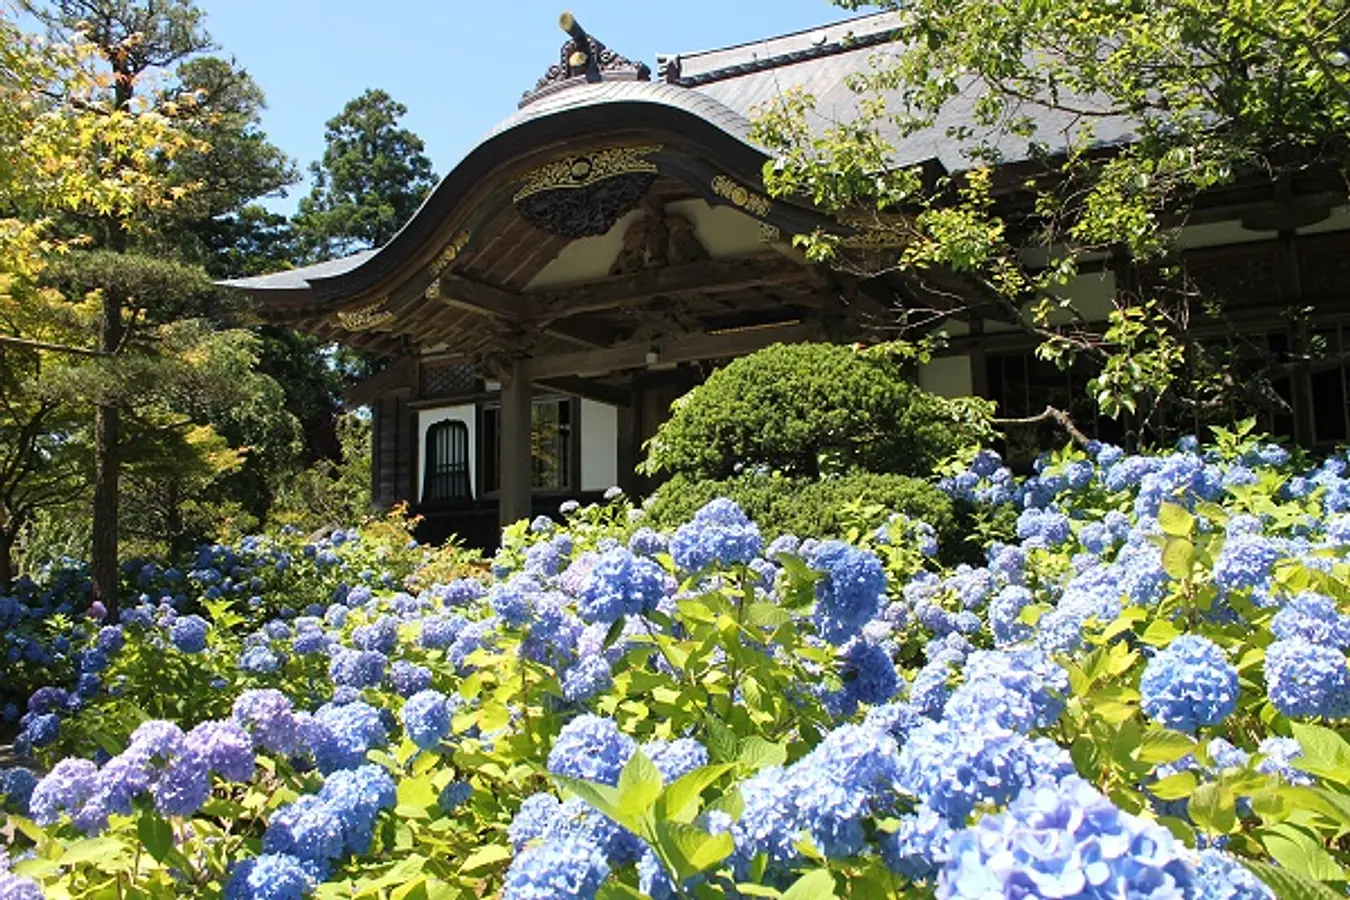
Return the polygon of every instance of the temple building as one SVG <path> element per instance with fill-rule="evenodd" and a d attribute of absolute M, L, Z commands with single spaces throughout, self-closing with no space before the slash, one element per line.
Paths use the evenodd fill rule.
<path fill-rule="evenodd" d="M 348 401 L 371 407 L 374 427 L 373 488 L 377 505 L 408 502 L 435 538 L 454 532 L 479 545 L 494 542 L 498 524 L 555 510 L 562 499 L 596 494 L 614 484 L 640 492 L 633 466 L 673 402 L 720 363 L 777 342 L 875 340 L 892 334 L 897 308 L 954 309 L 942 326 L 952 337 L 946 353 L 918 371 L 920 385 L 944 395 L 982 395 L 998 400 L 1004 416 L 1029 415 L 1051 404 L 1076 411 L 1089 431 L 1097 425 L 1080 393 L 1085 378 L 1035 358 L 1036 338 L 981 299 L 978 285 L 954 273 L 926 272 L 922 280 L 881 265 L 873 276 L 849 275 L 809 262 L 792 247 L 791 236 L 824 228 L 857 253 L 886 253 L 885 238 L 815 209 L 808 199 L 767 197 L 760 177 L 769 156 L 750 139 L 753 112 L 793 85 L 817 96 L 816 122 L 849 118 L 857 103 L 844 80 L 890 48 L 895 20 L 884 13 L 725 49 L 658 57 L 655 68 L 622 57 L 564 15 L 565 42 L 559 58 L 521 102 L 446 175 L 411 221 L 384 247 L 305 268 L 229 283 L 255 297 L 271 322 L 392 359 L 392 364 L 355 390 Z M 1350 215 L 1341 189 L 1310 182 L 1277 199 L 1268 186 L 1236 187 L 1198 205 L 1180 239 L 1191 278 L 1225 300 L 1269 354 L 1290 352 L 1287 324 L 1278 311 L 1296 303 L 1317 306 L 1320 332 L 1338 350 L 1350 271 Z M 1291 373 L 1285 391 L 1295 413 L 1265 425 L 1313 446 L 1350 437 L 1345 366 L 1332 354 L 1333 365 Z M 961 145 L 945 136 L 962 111 L 954 106 L 951 120 L 895 141 L 898 162 L 940 174 L 968 168 Z M 1105 317 L 1123 273 L 1105 264 L 1069 285 L 1078 307 Z M 1010 195 L 1041 162 L 1029 158 L 1025 140 L 1007 137 L 998 176 Z M 1075 122 L 1046 109 L 1038 114 L 1040 139 L 1072 140 Z M 1094 122 L 1097 141 L 1128 141 L 1128 122 Z"/>

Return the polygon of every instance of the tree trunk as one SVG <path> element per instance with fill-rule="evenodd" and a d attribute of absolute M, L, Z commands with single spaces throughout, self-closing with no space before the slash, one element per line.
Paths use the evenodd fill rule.
<path fill-rule="evenodd" d="M 102 602 L 107 611 L 107 622 L 117 621 L 119 574 L 118 551 L 120 450 L 120 411 L 116 404 L 104 402 L 96 406 L 94 418 L 94 491 L 92 524 L 91 571 L 94 599 Z M 105 289 L 102 300 L 98 350 L 109 355 L 119 351 L 123 336 L 122 306 L 124 300 L 117 291 Z M 134 93 L 133 73 L 114 62 L 115 79 L 114 84 L 115 109 L 126 112 Z M 125 253 L 128 248 L 127 224 L 119 217 L 110 217 L 108 223 L 109 248 L 116 253 Z M 125 157 L 119 157 L 119 167 L 125 163 Z"/>
<path fill-rule="evenodd" d="M 100 403 L 94 411 L 94 489 L 92 527 L 91 568 L 94 599 L 102 602 L 107 611 L 108 621 L 116 621 L 118 610 L 119 565 L 118 558 L 120 439 L 120 410 L 115 403 Z M 117 351 L 122 339 L 122 299 L 116 291 L 106 290 L 103 297 L 98 349 L 109 355 Z M 126 234 L 120 223 L 113 223 L 111 245 L 116 252 L 126 252 Z"/>
<path fill-rule="evenodd" d="M 107 610 L 109 621 L 115 621 L 117 616 L 119 572 L 118 566 L 119 460 L 119 409 L 114 405 L 101 404 L 95 409 L 94 424 L 94 463 L 95 471 L 91 570 L 94 599 L 101 601 Z"/>
<path fill-rule="evenodd" d="M 0 594 L 7 594 L 11 591 L 14 573 L 14 566 L 13 553 L 17 535 L 16 530 L 9 527 L 1 527 L 0 532 Z"/>

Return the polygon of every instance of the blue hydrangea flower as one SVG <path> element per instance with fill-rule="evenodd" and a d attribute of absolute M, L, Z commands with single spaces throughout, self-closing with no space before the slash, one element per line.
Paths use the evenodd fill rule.
<path fill-rule="evenodd" d="M 44 896 L 43 892 L 39 885 L 31 879 L 4 871 L 0 866 L 0 896 L 6 900 L 43 900 Z"/>
<path fill-rule="evenodd" d="M 1214 567 L 1213 577 L 1216 584 L 1227 590 L 1237 590 L 1261 587 L 1265 585 L 1276 562 L 1285 556 L 1283 549 L 1272 539 L 1256 534 L 1238 536 L 1225 542 Z"/>
<path fill-rule="evenodd" d="M 728 566 L 737 563 L 747 563 L 762 553 L 763 541 L 760 531 L 735 502 L 725 498 L 719 498 L 710 502 L 696 513 L 691 521 L 677 529 L 670 542 L 670 552 L 676 563 L 683 570 L 689 572 L 699 571 L 714 565 Z"/>
<path fill-rule="evenodd" d="M 91 761 L 72 757 L 68 757 L 57 762 L 50 772 L 40 780 L 31 794 L 29 805 L 33 819 L 40 825 L 50 825 L 55 823 L 63 813 L 73 814 L 82 806 L 92 791 L 99 768 Z"/>
<path fill-rule="evenodd" d="M 636 530 L 629 540 L 628 548 L 636 555 L 654 557 L 667 552 L 669 548 L 669 541 L 667 537 L 648 527 L 643 527 Z"/>
<path fill-rule="evenodd" d="M 568 702 L 577 703 L 583 702 L 609 689 L 613 684 L 613 676 L 609 661 L 601 654 L 588 654 L 579 659 L 563 673 L 562 684 L 563 696 Z"/>
<path fill-rule="evenodd" d="M 830 643 L 841 644 L 861 632 L 863 626 L 877 614 L 886 591 L 886 575 L 880 561 L 874 554 L 838 541 L 831 541 L 820 544 L 811 556 L 810 565 L 824 576 L 816 583 L 816 602 L 812 620 L 819 635 Z"/>
<path fill-rule="evenodd" d="M 654 608 L 665 595 L 665 574 L 658 565 L 650 559 L 634 556 L 631 551 L 621 547 L 610 550 L 599 557 L 586 576 L 577 595 L 577 610 L 582 619 L 589 623 L 611 623 L 625 614 L 638 614 Z"/>
<path fill-rule="evenodd" d="M 883 861 L 890 870 L 913 881 L 930 880 L 935 877 L 949 858 L 948 848 L 954 831 L 943 816 L 920 803 L 915 812 L 901 817 L 899 828 L 895 832 L 882 836 L 881 849 Z"/>
<path fill-rule="evenodd" d="M 1033 628 L 1018 619 L 1024 608 L 1034 603 L 1034 596 L 1027 588 L 1015 585 L 1008 585 L 999 590 L 990 603 L 988 612 L 990 629 L 998 646 L 1005 646 L 1021 642 L 1031 637 Z"/>
<path fill-rule="evenodd" d="M 463 578 L 451 582 L 439 592 L 444 606 L 451 608 L 459 608 L 467 606 L 485 595 L 487 590 L 479 580 L 470 578 Z"/>
<path fill-rule="evenodd" d="M 1334 600 L 1327 596 L 1305 591 L 1293 597 L 1284 608 L 1277 612 L 1270 624 L 1271 631 L 1279 640 L 1299 640 L 1343 650 L 1350 648 L 1350 616 L 1341 614 Z"/>
<path fill-rule="evenodd" d="M 1141 707 L 1145 714 L 1170 728 L 1190 732 L 1201 726 L 1215 725 L 1224 720 L 1235 709 L 1238 697 L 1238 674 L 1221 649 L 1211 641 L 1200 636 L 1187 634 L 1175 639 L 1147 663 L 1140 681 Z"/>
<path fill-rule="evenodd" d="M 552 774 L 595 781 L 611 785 L 617 784 L 619 774 L 636 747 L 634 741 L 620 731 L 612 719 L 587 714 L 578 717 L 563 727 L 548 756 L 547 767 Z"/>
<path fill-rule="evenodd" d="M 460 780 L 449 782 L 441 791 L 438 796 L 438 806 L 442 812 L 449 814 L 455 812 L 471 798 L 473 793 L 472 783 Z"/>
<path fill-rule="evenodd" d="M 561 840 L 579 840 L 589 846 L 596 847 L 611 865 L 623 865 L 635 861 L 640 855 L 643 845 L 642 840 L 579 798 L 573 798 L 564 802 L 548 823 L 548 829 L 542 836 L 543 842 L 553 842 Z"/>
<path fill-rule="evenodd" d="M 352 645 L 361 650 L 376 651 L 386 655 L 392 654 L 398 644 L 398 619 L 385 614 L 370 624 L 359 626 L 352 632 Z"/>
<path fill-rule="evenodd" d="M 384 746 L 387 742 L 386 726 L 378 710 L 362 701 L 339 705 L 327 704 L 317 709 L 312 718 L 313 727 L 305 729 L 305 737 L 308 747 L 321 771 L 326 772 L 356 767 L 364 762 L 368 750 Z"/>
<path fill-rule="evenodd" d="M 1281 713 L 1292 718 L 1317 717 L 1336 719 L 1350 717 L 1350 673 L 1345 654 L 1341 650 L 1297 640 L 1280 640 L 1267 647 L 1265 659 L 1265 677 L 1270 700 Z"/>
<path fill-rule="evenodd" d="M 540 587 L 528 577 L 517 577 L 495 586 L 488 592 L 488 599 L 494 612 L 506 627 L 518 628 L 525 624 L 530 617 L 533 607 L 534 595 Z M 547 548 L 549 545 L 535 545 Z"/>
<path fill-rule="evenodd" d="M 190 752 L 184 752 L 165 765 L 151 787 L 151 793 L 158 811 L 169 817 L 184 817 L 192 815 L 205 804 L 210 794 L 209 766 L 206 760 Z"/>
<path fill-rule="evenodd" d="M 1086 782 L 1074 775 L 1058 783 L 1042 782 L 1021 792 L 1005 812 L 983 817 L 978 823 L 953 835 L 949 847 L 950 859 L 940 875 L 937 896 L 946 900 L 986 900 L 991 897 L 1136 897 L 1175 898 L 1190 897 L 1196 878 L 1185 848 L 1162 826 L 1120 811 Z"/>
<path fill-rule="evenodd" d="M 276 671 L 281 663 L 280 657 L 268 647 L 263 645 L 258 645 L 246 649 L 239 657 L 238 666 L 241 670 L 255 674 L 268 674 Z"/>
<path fill-rule="evenodd" d="M 235 865 L 225 886 L 224 900 L 300 900 L 313 889 L 313 881 L 299 860 L 294 857 L 278 854 L 265 854 L 258 857 L 245 860 Z"/>
<path fill-rule="evenodd" d="M 54 712 L 27 716 L 24 733 L 33 747 L 41 747 L 48 746 L 55 742 L 59 735 L 60 727 L 60 717 Z"/>
<path fill-rule="evenodd" d="M 1033 739 L 989 723 L 928 722 L 913 731 L 899 754 L 897 786 L 947 819 L 955 827 L 962 824 L 980 803 L 1004 804 L 1024 788 L 1041 781 L 1063 779 L 1075 772 L 1067 752 L 1050 741 L 1042 738 Z"/>
<path fill-rule="evenodd" d="M 1039 650 L 977 651 L 967 658 L 964 683 L 955 689 L 945 705 L 943 718 L 955 722 L 988 722 L 1026 734 L 1035 729 L 1047 727 L 1060 717 L 1069 688 L 1068 676 L 1064 669 Z"/>
<path fill-rule="evenodd" d="M 298 725 L 290 699 L 276 689 L 253 689 L 242 692 L 234 703 L 232 712 L 233 720 L 253 735 L 254 743 L 258 746 L 276 753 L 290 753 L 297 747 L 299 738 Z"/>
<path fill-rule="evenodd" d="M 409 698 L 402 709 L 402 716 L 405 733 L 422 750 L 434 750 L 450 731 L 453 708 L 448 697 L 440 692 L 432 690 L 423 690 Z"/>
<path fill-rule="evenodd" d="M 16 766 L 0 771 L 0 795 L 4 796 L 5 800 L 24 815 L 28 815 L 30 798 L 38 782 L 37 776 L 29 769 Z"/>
<path fill-rule="evenodd" d="M 196 653 L 205 649 L 209 625 L 202 617 L 194 615 L 178 617 L 170 628 L 170 638 L 175 647 L 183 653 Z"/>
<path fill-rule="evenodd" d="M 515 851 L 519 854 L 528 843 L 541 838 L 551 830 L 554 821 L 560 814 L 562 804 L 557 798 L 550 794 L 540 792 L 533 794 L 526 798 L 508 828 L 508 837 Z"/>
<path fill-rule="evenodd" d="M 296 800 L 279 808 L 272 814 L 263 837 L 263 851 L 270 854 L 288 854 L 304 862 L 316 863 L 321 870 L 343 854 L 343 826 L 334 811 L 316 795 L 303 795 Z"/>
<path fill-rule="evenodd" d="M 335 812 L 343 827 L 343 844 L 345 851 L 359 855 L 367 853 L 373 836 L 376 819 L 381 810 L 392 809 L 396 803 L 397 791 L 392 778 L 379 766 L 368 764 L 356 768 L 338 770 L 327 776 L 318 796 Z"/>
<path fill-rule="evenodd" d="M 373 650 L 362 651 L 343 648 L 332 655 L 329 666 L 329 675 L 335 685 L 348 686 L 360 688 L 379 686 L 384 679 L 385 670 L 388 660 L 384 654 Z"/>
<path fill-rule="evenodd" d="M 600 850 L 582 840 L 552 840 L 529 848 L 515 858 L 506 874 L 502 894 L 503 900 L 591 900 L 610 873 L 608 865 Z"/>
<path fill-rule="evenodd" d="M 668 784 L 693 771 L 709 764 L 709 754 L 705 747 L 695 739 L 686 737 L 670 741 L 652 740 L 642 745 L 641 750 L 655 765 L 661 775 L 664 782 Z"/>
<path fill-rule="evenodd" d="M 892 699 L 899 690 L 900 680 L 890 655 L 883 647 L 855 637 L 843 648 L 839 674 L 844 683 L 844 692 L 850 704 L 880 705 Z"/>
<path fill-rule="evenodd" d="M 390 680 L 395 689 L 396 693 L 405 698 L 431 687 L 432 679 L 432 673 L 428 668 L 403 660 L 394 661 L 390 674 Z"/>
<path fill-rule="evenodd" d="M 1311 786 L 1314 782 L 1313 776 L 1309 773 L 1294 767 L 1293 762 L 1304 753 L 1301 746 L 1295 739 L 1273 736 L 1264 739 L 1258 746 L 1258 753 L 1263 757 L 1257 766 L 1258 773 L 1279 775 L 1287 784 L 1298 786 Z"/>
<path fill-rule="evenodd" d="M 255 761 L 252 737 L 234 721 L 207 721 L 198 725 L 187 734 L 185 740 L 185 749 L 203 760 L 210 771 L 229 781 L 246 782 L 251 780 L 254 773 Z"/>
<path fill-rule="evenodd" d="M 1210 848 L 1199 851 L 1195 871 L 1195 887 L 1194 900 L 1276 900 L 1274 893 L 1235 858 L 1219 850 Z"/>
<path fill-rule="evenodd" d="M 443 649 L 451 645 L 467 622 L 462 616 L 451 615 L 424 618 L 421 622 L 419 642 L 424 649 Z"/>

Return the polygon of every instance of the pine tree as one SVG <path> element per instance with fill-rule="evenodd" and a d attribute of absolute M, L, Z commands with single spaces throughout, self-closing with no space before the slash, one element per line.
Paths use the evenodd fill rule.
<path fill-rule="evenodd" d="M 311 194 L 302 200 L 294 223 L 303 248 L 311 258 L 322 259 L 384 245 L 408 221 L 435 184 L 436 178 L 420 137 L 398 124 L 408 110 L 382 90 L 369 90 L 347 104 L 340 114 L 326 122 L 326 147 L 322 160 L 310 166 L 314 184 Z"/>

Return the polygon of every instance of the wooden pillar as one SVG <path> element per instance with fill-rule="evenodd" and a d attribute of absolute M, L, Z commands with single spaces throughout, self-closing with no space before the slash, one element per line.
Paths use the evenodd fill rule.
<path fill-rule="evenodd" d="M 511 361 L 510 370 L 501 381 L 501 439 L 499 525 L 505 527 L 532 514 L 532 394 L 527 361 L 518 358 Z"/>

